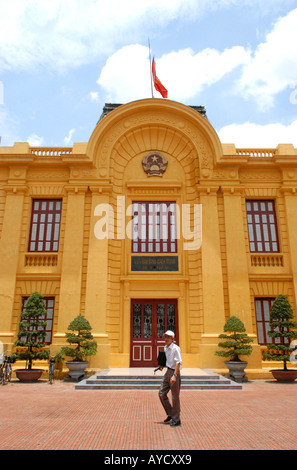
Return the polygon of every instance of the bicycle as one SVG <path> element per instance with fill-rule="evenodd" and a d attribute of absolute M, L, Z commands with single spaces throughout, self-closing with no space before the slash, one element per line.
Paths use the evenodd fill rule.
<path fill-rule="evenodd" d="M 11 357 L 7 355 L 8 351 L 7 352 L 2 354 L 0 360 L 0 381 L 4 386 L 7 382 L 11 382 L 12 369 L 11 366 Z"/>
<path fill-rule="evenodd" d="M 56 361 L 55 356 L 51 356 L 49 363 L 49 382 L 51 385 L 54 381 L 54 369 L 55 359 Z"/>

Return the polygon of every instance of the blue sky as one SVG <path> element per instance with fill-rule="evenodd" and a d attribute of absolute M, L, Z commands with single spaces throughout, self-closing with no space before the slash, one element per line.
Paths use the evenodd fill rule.
<path fill-rule="evenodd" d="M 87 142 L 101 114 L 105 102 L 123 103 L 151 97 L 148 41 L 150 37 L 151 51 L 156 61 L 157 75 L 168 91 L 168 98 L 190 105 L 204 105 L 211 123 L 224 143 L 235 143 L 237 147 L 274 147 L 281 143 L 291 143 L 297 148 L 297 0 L 52 0 L 0 0 L 0 132 L 2 146 L 9 146 L 16 142 L 28 142 L 32 145 L 47 146 L 70 146 L 75 142 Z M 163 99 L 155 90 L 154 96 Z"/>

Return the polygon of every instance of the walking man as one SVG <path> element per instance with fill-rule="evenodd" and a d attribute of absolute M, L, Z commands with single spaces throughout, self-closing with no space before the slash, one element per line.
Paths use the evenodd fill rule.
<path fill-rule="evenodd" d="M 167 415 L 167 417 L 164 421 L 165 425 L 170 423 L 170 426 L 181 426 L 180 415 L 180 388 L 181 382 L 180 371 L 182 366 L 182 362 L 180 348 L 174 342 L 174 332 L 169 330 L 163 335 L 166 343 L 165 347 L 166 363 L 167 370 L 164 376 L 159 392 L 159 397 L 162 404 Z M 172 405 L 171 405 L 167 395 L 171 389 L 172 397 Z"/>

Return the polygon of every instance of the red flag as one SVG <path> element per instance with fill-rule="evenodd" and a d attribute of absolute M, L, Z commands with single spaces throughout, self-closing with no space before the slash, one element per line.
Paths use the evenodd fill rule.
<path fill-rule="evenodd" d="M 152 67 L 152 75 L 155 89 L 161 94 L 163 98 L 167 98 L 168 96 L 168 92 L 167 90 L 162 84 L 156 75 L 156 67 L 154 58 L 153 56 Z"/>

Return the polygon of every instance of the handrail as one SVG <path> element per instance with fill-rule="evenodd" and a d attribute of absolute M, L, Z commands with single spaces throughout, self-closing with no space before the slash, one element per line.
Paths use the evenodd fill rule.
<path fill-rule="evenodd" d="M 39 147 L 33 148 L 35 147 L 30 147 L 30 153 L 39 157 L 49 157 L 54 156 L 52 157 L 58 156 L 72 154 L 72 147 Z"/>
<path fill-rule="evenodd" d="M 246 156 L 256 158 L 271 158 L 275 156 L 276 154 L 276 149 L 267 149 L 245 148 L 236 149 L 236 155 L 239 156 Z"/>

